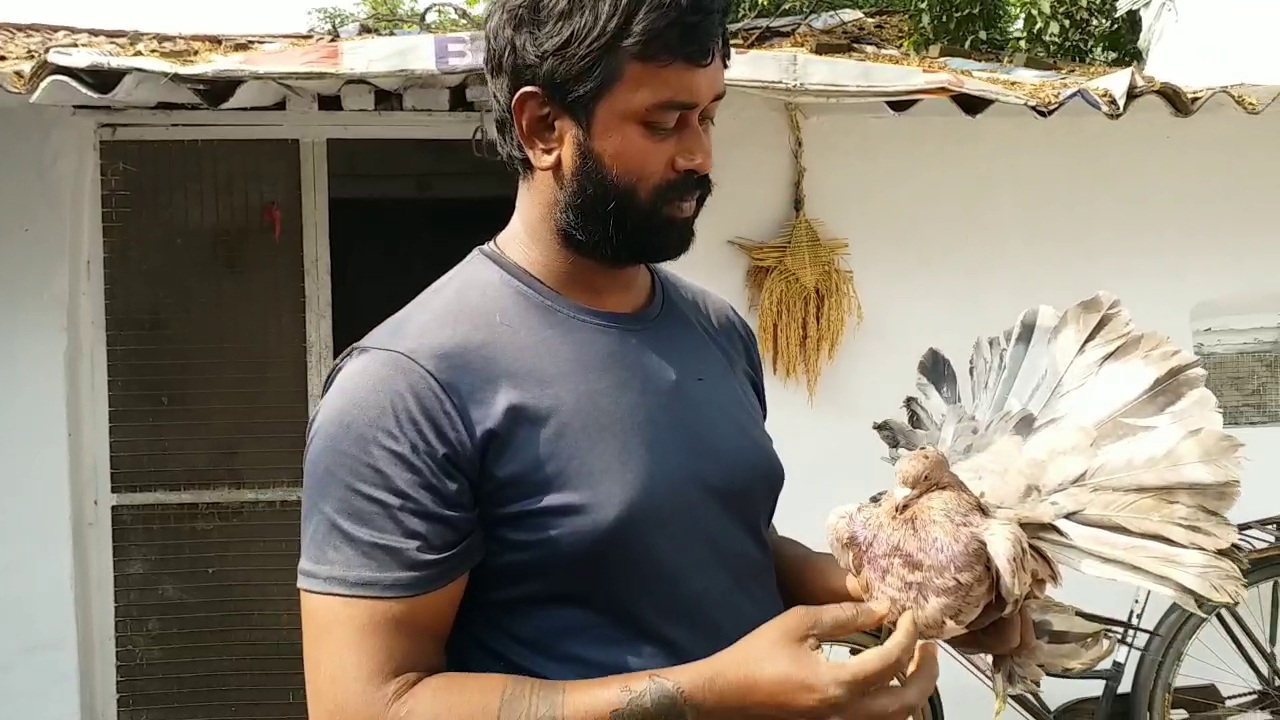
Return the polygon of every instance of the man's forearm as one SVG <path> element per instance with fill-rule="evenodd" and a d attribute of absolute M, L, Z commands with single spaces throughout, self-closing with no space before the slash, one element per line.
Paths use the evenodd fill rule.
<path fill-rule="evenodd" d="M 397 720 L 666 720 L 707 720 L 736 717 L 740 712 L 725 705 L 732 699 L 717 691 L 715 680 L 705 661 L 656 671 L 569 682 L 548 681 L 494 674 L 443 673 L 418 680 L 394 704 L 388 716 Z"/>
<path fill-rule="evenodd" d="M 847 584 L 848 574 L 838 564 L 832 554 L 815 551 L 797 541 L 782 536 L 773 531 L 770 538 L 779 588 L 786 606 L 805 605 L 819 605 L 849 601 L 851 594 Z"/>

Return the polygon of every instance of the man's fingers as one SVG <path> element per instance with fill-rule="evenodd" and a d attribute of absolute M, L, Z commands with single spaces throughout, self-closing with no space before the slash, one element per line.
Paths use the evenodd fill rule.
<path fill-rule="evenodd" d="M 843 640 L 859 632 L 879 627 L 884 619 L 884 613 L 876 610 L 862 603 L 851 602 L 808 607 L 808 630 L 819 641 Z"/>
<path fill-rule="evenodd" d="M 1020 638 L 1019 643 L 1016 649 L 1029 648 L 1035 643 L 1036 639 L 1034 621 L 1028 608 L 1024 606 L 1019 613 L 1019 617 L 1021 628 Z"/>
<path fill-rule="evenodd" d="M 857 575 L 849 574 L 846 578 L 846 586 L 852 599 L 856 601 L 861 601 L 865 599 L 865 592 Z"/>
<path fill-rule="evenodd" d="M 951 642 L 952 646 L 963 652 L 977 652 L 1001 655 L 1011 652 L 1021 645 L 1023 630 L 1022 614 L 1000 618 L 980 630 L 955 638 Z"/>
<path fill-rule="evenodd" d="M 858 702 L 858 708 L 861 715 L 880 718 L 907 718 L 918 710 L 926 705 L 931 694 L 935 691 L 939 673 L 936 644 L 923 642 L 917 649 L 906 677 L 899 686 L 892 686 L 873 691 Z"/>
<path fill-rule="evenodd" d="M 918 633 L 912 613 L 908 612 L 900 617 L 893 631 L 885 641 L 856 655 L 846 662 L 835 665 L 843 682 L 864 689 L 886 684 L 907 670 L 916 652 Z"/>

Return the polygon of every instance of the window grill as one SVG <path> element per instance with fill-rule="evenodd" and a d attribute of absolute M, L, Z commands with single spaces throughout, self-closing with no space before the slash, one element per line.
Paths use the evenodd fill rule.
<path fill-rule="evenodd" d="M 1238 353 L 1207 355 L 1202 358 L 1207 372 L 1206 384 L 1218 397 L 1226 426 L 1234 427 L 1262 426 L 1280 423 L 1280 354 L 1269 352 L 1246 352 Z"/>
<path fill-rule="evenodd" d="M 308 402 L 299 144 L 293 140 L 101 142 L 101 161 L 115 600 L 117 704 L 121 720 L 251 720 L 255 718 L 306 718 L 295 575 L 298 547 L 298 501 Z"/>

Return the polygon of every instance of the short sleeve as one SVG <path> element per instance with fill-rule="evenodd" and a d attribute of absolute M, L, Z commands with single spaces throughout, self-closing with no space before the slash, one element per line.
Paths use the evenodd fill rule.
<path fill-rule="evenodd" d="M 352 353 L 340 364 L 310 423 L 304 460 L 298 588 L 313 593 L 365 597 L 409 597 L 425 594 L 445 586 L 467 573 L 479 560 L 483 551 L 473 489 L 478 463 L 466 422 L 436 378 L 409 357 L 388 350 L 364 349 Z"/>

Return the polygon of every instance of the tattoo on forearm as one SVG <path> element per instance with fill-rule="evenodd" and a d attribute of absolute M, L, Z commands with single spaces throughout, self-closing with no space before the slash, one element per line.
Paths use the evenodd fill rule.
<path fill-rule="evenodd" d="M 526 679 L 509 681 L 504 688 L 500 699 L 498 711 L 498 720 L 563 720 L 565 687 L 562 683 L 549 683 Z"/>
<path fill-rule="evenodd" d="M 683 689 L 675 683 L 657 675 L 652 675 L 646 684 L 638 690 L 628 687 L 623 687 L 623 693 L 627 698 L 623 706 L 610 713 L 609 720 L 695 720 L 694 712 Z"/>

